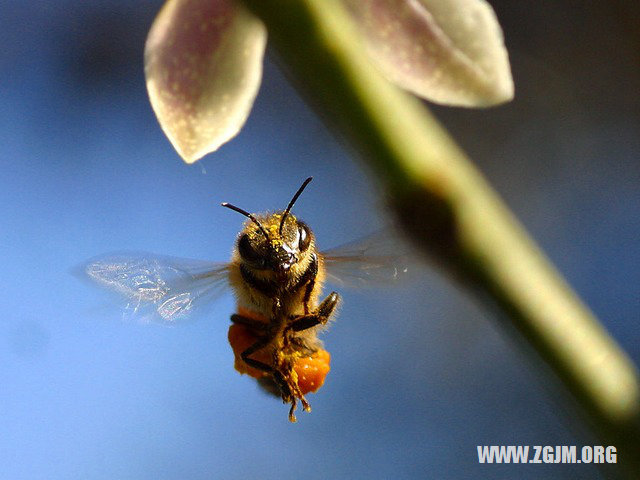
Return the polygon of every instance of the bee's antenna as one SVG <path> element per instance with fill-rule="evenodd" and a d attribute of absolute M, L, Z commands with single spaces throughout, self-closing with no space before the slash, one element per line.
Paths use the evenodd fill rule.
<path fill-rule="evenodd" d="M 225 207 L 235 211 L 247 217 L 254 222 L 265 236 L 267 240 L 269 240 L 269 236 L 267 232 L 261 224 L 255 217 L 255 216 L 248 212 L 227 202 L 224 202 L 220 204 Z"/>
<path fill-rule="evenodd" d="M 313 177 L 308 177 L 303 183 L 291 200 L 288 205 L 282 216 L 279 228 L 279 233 L 281 236 L 283 226 L 288 215 L 290 211 L 294 205 L 296 201 L 308 184 L 312 181 Z"/>

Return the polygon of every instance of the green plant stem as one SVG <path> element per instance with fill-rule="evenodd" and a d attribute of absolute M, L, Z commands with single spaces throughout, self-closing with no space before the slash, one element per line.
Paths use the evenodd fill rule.
<path fill-rule="evenodd" d="M 620 462 L 640 462 L 639 386 L 635 367 L 543 255 L 480 173 L 435 119 L 419 101 L 394 87 L 381 77 L 367 59 L 356 31 L 339 0 L 242 0 L 245 4 L 266 23 L 271 43 L 300 89 L 334 129 L 357 149 L 382 184 L 404 230 L 414 242 L 466 285 L 491 297 L 574 395 L 605 439 L 618 447 Z"/>

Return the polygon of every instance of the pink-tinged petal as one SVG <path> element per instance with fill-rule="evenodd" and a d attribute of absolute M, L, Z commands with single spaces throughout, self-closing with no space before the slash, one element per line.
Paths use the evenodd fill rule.
<path fill-rule="evenodd" d="M 513 99 L 513 84 L 507 52 L 504 45 L 502 32 L 491 6 L 483 0 L 344 0 L 364 35 L 366 46 L 373 60 L 389 80 L 421 97 L 438 103 L 462 106 L 488 106 L 505 102 Z"/>
<path fill-rule="evenodd" d="M 234 137 L 246 121 L 259 87 L 262 74 L 262 63 L 266 41 L 266 30 L 261 21 L 233 0 L 168 0 L 153 23 L 145 47 L 145 70 L 147 87 L 151 103 L 163 130 L 184 161 L 191 164 Z"/>

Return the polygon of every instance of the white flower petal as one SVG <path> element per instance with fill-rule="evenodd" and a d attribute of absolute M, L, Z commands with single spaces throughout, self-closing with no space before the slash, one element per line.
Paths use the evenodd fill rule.
<path fill-rule="evenodd" d="M 364 35 L 367 48 L 374 62 L 391 81 L 423 98 L 439 103 L 463 106 L 488 106 L 508 101 L 513 98 L 513 85 L 507 53 L 503 41 L 503 35 L 491 6 L 485 0 L 344 0 Z"/>
<path fill-rule="evenodd" d="M 266 30 L 261 21 L 233 0 L 168 0 L 153 23 L 145 47 L 145 72 L 148 91 L 151 103 L 164 132 L 178 152 L 187 163 L 192 163 L 234 137 L 246 121 L 259 87 L 262 74 L 262 63 L 266 41 Z"/>

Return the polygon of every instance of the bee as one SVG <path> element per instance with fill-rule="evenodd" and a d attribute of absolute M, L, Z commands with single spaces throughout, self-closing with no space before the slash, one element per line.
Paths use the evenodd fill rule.
<path fill-rule="evenodd" d="M 322 290 L 325 279 L 339 284 L 360 286 L 396 280 L 407 271 L 405 257 L 379 240 L 384 236 L 370 237 L 362 241 L 322 253 L 317 250 L 315 235 L 306 223 L 296 217 L 291 211 L 297 200 L 312 179 L 304 181 L 283 211 L 255 215 L 226 202 L 221 205 L 239 213 L 247 218 L 236 240 L 230 263 L 217 263 L 148 254 L 124 253 L 97 257 L 87 262 L 83 270 L 89 278 L 100 285 L 123 295 L 128 299 L 127 311 L 144 319 L 151 318 L 172 324 L 189 315 L 197 305 L 216 298 L 229 286 L 237 299 L 237 310 L 231 317 L 228 339 L 234 353 L 234 367 L 238 372 L 255 378 L 264 389 L 280 397 L 284 403 L 290 404 L 289 421 L 296 422 L 295 411 L 299 401 L 306 412 L 312 410 L 304 394 L 317 391 L 323 384 L 330 369 L 330 355 L 318 337 L 335 315 L 342 297 L 334 290 L 322 299 Z"/>

